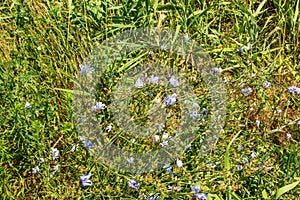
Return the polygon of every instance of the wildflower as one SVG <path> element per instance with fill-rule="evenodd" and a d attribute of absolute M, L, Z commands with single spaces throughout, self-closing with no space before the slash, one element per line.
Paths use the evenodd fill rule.
<path fill-rule="evenodd" d="M 166 170 L 168 173 L 169 171 L 169 175 L 172 176 L 172 167 L 168 167 Z"/>
<path fill-rule="evenodd" d="M 297 94 L 300 94 L 300 88 L 297 88 L 296 91 Z"/>
<path fill-rule="evenodd" d="M 255 77 L 257 75 L 255 73 L 251 73 L 251 77 Z"/>
<path fill-rule="evenodd" d="M 245 50 L 241 47 L 239 47 L 238 49 L 238 53 L 239 51 L 240 53 L 244 51 Z"/>
<path fill-rule="evenodd" d="M 246 165 L 247 163 L 248 165 L 249 161 L 248 159 L 244 157 L 243 160 Z"/>
<path fill-rule="evenodd" d="M 149 51 L 148 53 L 149 55 L 153 55 L 155 53 L 153 51 Z"/>
<path fill-rule="evenodd" d="M 200 193 L 198 193 L 194 195 L 196 199 L 202 200 L 206 200 L 208 198 L 208 194 Z"/>
<path fill-rule="evenodd" d="M 200 190 L 200 186 L 199 185 L 193 186 L 191 185 L 190 187 L 192 191 L 193 192 L 198 193 Z"/>
<path fill-rule="evenodd" d="M 164 133 L 162 136 L 162 138 L 165 139 L 163 140 L 168 139 L 169 135 L 168 133 Z"/>
<path fill-rule="evenodd" d="M 222 72 L 222 68 L 212 68 L 213 73 L 221 73 Z"/>
<path fill-rule="evenodd" d="M 256 153 L 254 152 L 251 153 L 251 157 L 253 160 L 256 156 Z"/>
<path fill-rule="evenodd" d="M 144 84 L 141 78 L 139 78 L 136 80 L 135 87 L 138 88 L 142 88 Z"/>
<path fill-rule="evenodd" d="M 194 121 L 195 120 L 200 117 L 200 115 L 197 110 L 193 110 L 195 111 L 191 111 L 190 114 L 190 119 L 191 117 Z"/>
<path fill-rule="evenodd" d="M 130 164 L 134 162 L 134 158 L 133 157 L 129 157 L 128 159 L 127 157 L 127 162 Z"/>
<path fill-rule="evenodd" d="M 296 86 L 292 86 L 288 88 L 291 93 L 293 93 L 297 92 L 298 88 Z"/>
<path fill-rule="evenodd" d="M 241 145 L 238 146 L 239 149 L 243 149 L 244 147 Z"/>
<path fill-rule="evenodd" d="M 164 147 L 168 145 L 168 141 L 165 141 L 165 140 L 159 144 L 162 146 L 160 147 Z"/>
<path fill-rule="evenodd" d="M 56 149 L 58 148 L 52 148 L 51 153 L 53 156 L 53 160 L 57 159 L 59 156 L 59 150 Z"/>
<path fill-rule="evenodd" d="M 171 106 L 175 104 L 176 100 L 176 96 L 177 96 L 175 92 L 174 94 L 170 95 L 169 95 L 165 98 L 166 102 L 167 105 L 171 105 Z"/>
<path fill-rule="evenodd" d="M 263 87 L 267 88 L 270 87 L 271 83 L 270 85 L 270 82 L 266 81 L 263 83 Z"/>
<path fill-rule="evenodd" d="M 179 79 L 173 76 L 169 79 L 170 84 L 174 87 L 176 87 L 180 85 L 178 80 Z"/>
<path fill-rule="evenodd" d="M 52 172 L 49 176 L 52 178 L 53 177 L 53 173 Z"/>
<path fill-rule="evenodd" d="M 248 50 L 252 50 L 253 48 L 253 44 L 250 44 L 249 48 L 248 49 Z"/>
<path fill-rule="evenodd" d="M 174 188 L 170 185 L 168 185 L 167 187 L 167 191 L 168 189 L 169 191 L 173 189 Z"/>
<path fill-rule="evenodd" d="M 199 104 L 197 103 L 193 103 L 192 106 L 193 107 L 197 109 L 198 107 L 199 109 Z"/>
<path fill-rule="evenodd" d="M 277 112 L 278 114 L 282 113 L 282 110 L 280 108 Z"/>
<path fill-rule="evenodd" d="M 54 166 L 53 169 L 55 172 L 58 170 L 59 164 L 58 164 Z"/>
<path fill-rule="evenodd" d="M 267 167 L 267 171 L 273 170 L 272 169 L 273 167 Z"/>
<path fill-rule="evenodd" d="M 90 180 L 89 180 L 92 175 L 90 172 L 89 174 L 85 176 L 85 175 L 82 174 L 80 177 L 80 180 L 83 187 L 87 187 L 92 185 L 92 181 Z"/>
<path fill-rule="evenodd" d="M 258 120 L 256 120 L 256 125 L 258 129 L 260 125 L 260 121 Z"/>
<path fill-rule="evenodd" d="M 160 136 L 158 135 L 154 135 L 154 139 L 153 140 L 154 142 L 158 142 L 160 140 Z"/>
<path fill-rule="evenodd" d="M 243 166 L 239 165 L 236 166 L 237 170 L 242 170 L 243 168 Z"/>
<path fill-rule="evenodd" d="M 159 80 L 159 76 L 156 76 L 152 75 L 148 78 L 148 83 L 151 84 L 149 83 L 157 84 Z"/>
<path fill-rule="evenodd" d="M 179 159 L 177 159 L 176 164 L 178 167 L 179 168 L 181 168 L 183 165 L 182 161 Z"/>
<path fill-rule="evenodd" d="M 44 163 L 45 161 L 45 159 L 44 158 L 40 158 L 40 163 Z"/>
<path fill-rule="evenodd" d="M 127 183 L 129 187 L 134 189 L 138 189 L 138 185 L 139 185 L 137 181 L 133 180 L 128 181 Z"/>
<path fill-rule="evenodd" d="M 207 112 L 205 108 L 203 108 L 202 113 L 202 115 L 206 115 Z"/>
<path fill-rule="evenodd" d="M 26 109 L 31 108 L 31 106 L 29 102 L 26 102 L 25 104 L 25 108 L 28 108 Z"/>
<path fill-rule="evenodd" d="M 93 111 L 96 112 L 100 110 L 106 109 L 105 108 L 105 104 L 104 104 L 101 102 L 97 102 L 95 106 L 93 106 Z"/>
<path fill-rule="evenodd" d="M 168 162 L 166 162 L 163 167 L 163 168 L 167 168 L 170 167 L 171 164 Z"/>
<path fill-rule="evenodd" d="M 111 125 L 110 125 L 106 127 L 106 131 L 109 132 L 111 131 L 112 127 Z"/>
<path fill-rule="evenodd" d="M 289 140 L 292 136 L 290 133 L 287 133 L 287 137 Z"/>
<path fill-rule="evenodd" d="M 73 152 L 78 150 L 78 144 L 73 144 L 71 150 Z"/>
<path fill-rule="evenodd" d="M 83 143 L 86 148 L 89 149 L 93 148 L 93 146 L 92 142 L 84 140 L 83 139 Z"/>
<path fill-rule="evenodd" d="M 224 81 L 225 84 L 226 82 L 227 84 L 228 80 L 225 76 Z"/>
<path fill-rule="evenodd" d="M 135 143 L 136 140 L 133 138 L 131 138 L 130 141 L 131 143 Z"/>
<path fill-rule="evenodd" d="M 214 169 L 216 166 L 217 165 L 207 164 L 208 167 Z"/>
<path fill-rule="evenodd" d="M 161 45 L 160 48 L 165 51 L 167 50 L 167 47 L 165 45 Z"/>
<path fill-rule="evenodd" d="M 40 171 L 39 167 L 37 166 L 34 168 L 32 168 L 32 173 L 35 174 Z"/>
<path fill-rule="evenodd" d="M 245 88 L 247 89 L 243 89 L 241 90 L 244 95 L 249 94 L 247 93 L 252 93 L 254 91 L 250 88 Z"/>
<path fill-rule="evenodd" d="M 90 65 L 84 65 L 80 67 L 80 74 L 83 75 L 84 75 L 85 72 L 88 71 L 86 72 L 91 73 L 93 69 L 92 68 Z"/>
<path fill-rule="evenodd" d="M 186 35 L 185 33 L 184 38 L 187 42 L 188 40 L 189 42 L 190 38 L 187 33 Z"/>

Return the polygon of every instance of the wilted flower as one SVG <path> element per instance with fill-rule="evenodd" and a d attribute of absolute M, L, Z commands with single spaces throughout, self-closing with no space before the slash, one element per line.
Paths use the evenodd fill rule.
<path fill-rule="evenodd" d="M 166 103 L 167 105 L 171 105 L 171 106 L 175 104 L 176 100 L 176 96 L 177 96 L 175 92 L 174 94 L 166 96 L 165 101 L 166 99 Z"/>
<path fill-rule="evenodd" d="M 80 177 L 80 180 L 83 187 L 87 187 L 92 185 L 92 181 L 88 179 L 93 175 L 90 173 L 89 174 L 85 176 L 85 175 L 82 174 Z"/>
<path fill-rule="evenodd" d="M 39 167 L 37 166 L 34 168 L 32 168 L 32 173 L 35 174 L 40 171 Z"/>
<path fill-rule="evenodd" d="M 177 159 L 176 164 L 178 168 L 181 168 L 183 165 L 182 161 L 179 159 Z"/>
<path fill-rule="evenodd" d="M 96 112 L 100 110 L 106 109 L 104 108 L 107 106 L 104 106 L 106 105 L 101 102 L 97 102 L 95 106 L 93 106 L 93 111 Z"/>
<path fill-rule="evenodd" d="M 59 156 L 59 150 L 56 149 L 58 148 L 52 148 L 51 153 L 53 156 L 53 160 L 57 159 Z"/>
<path fill-rule="evenodd" d="M 170 84 L 174 87 L 176 87 L 180 85 L 178 80 L 179 79 L 173 76 L 169 79 Z"/>
<path fill-rule="evenodd" d="M 127 183 L 129 187 L 134 189 L 138 189 L 138 185 L 139 185 L 137 181 L 133 180 L 128 181 Z"/>
<path fill-rule="evenodd" d="M 31 106 L 29 102 L 26 102 L 25 104 L 25 108 L 28 108 L 26 109 L 31 108 Z"/>

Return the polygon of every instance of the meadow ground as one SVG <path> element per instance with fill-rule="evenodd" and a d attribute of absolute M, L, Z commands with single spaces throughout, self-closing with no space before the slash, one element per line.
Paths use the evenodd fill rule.
<path fill-rule="evenodd" d="M 299 0 L 242 0 L 215 0 L 209 1 L 191 0 L 181 1 L 141 0 L 105 1 L 97 0 L 39 1 L 5 0 L 0 2 L 0 89 L 1 95 L 0 122 L 0 169 L 1 185 L 0 189 L 1 199 L 197 199 L 300 199 L 300 156 L 299 152 L 300 128 L 300 52 L 299 48 L 300 42 Z M 105 109 L 101 109 L 101 105 L 95 109 L 99 118 L 99 127 L 104 130 L 106 139 L 129 151 L 138 142 L 147 149 L 157 147 L 149 145 L 149 138 L 133 142 L 126 133 L 121 134 L 110 113 L 108 100 L 117 82 L 136 63 L 145 63 L 159 60 L 174 69 L 181 70 L 194 88 L 199 108 L 199 114 L 204 120 L 198 133 L 199 137 L 186 152 L 164 168 L 147 173 L 131 173 L 114 169 L 98 161 L 96 157 L 87 150 L 91 147 L 89 141 L 80 141 L 73 117 L 73 89 L 75 78 L 83 69 L 81 65 L 90 52 L 104 40 L 125 31 L 145 27 L 167 28 L 187 35 L 190 39 L 198 42 L 214 61 L 226 88 L 226 106 L 227 110 L 223 130 L 212 152 L 206 156 L 199 156 L 202 134 L 209 124 L 211 109 L 208 92 L 199 74 L 165 51 L 141 51 L 127 54 L 104 74 L 99 83 L 97 98 L 106 105 Z M 139 89 L 133 97 L 128 110 L 137 123 L 144 124 L 149 123 L 147 115 L 153 96 L 170 92 L 162 88 L 156 89 L 152 87 Z M 170 122 L 178 118 L 179 104 L 169 99 Z M 174 137 L 174 124 L 170 123 L 165 132 Z M 168 140 L 165 136 L 158 134 L 159 141 L 157 145 L 168 145 L 162 139 Z M 109 125 L 113 126 L 111 131 L 105 130 Z M 128 159 L 128 165 L 136 161 Z M 91 177 L 82 177 L 90 173 Z"/>

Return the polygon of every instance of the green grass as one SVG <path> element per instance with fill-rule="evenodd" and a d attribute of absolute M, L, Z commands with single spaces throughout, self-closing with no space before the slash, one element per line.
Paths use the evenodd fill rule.
<path fill-rule="evenodd" d="M 143 193 L 148 196 L 152 193 L 158 193 L 161 199 L 193 199 L 194 195 L 190 188 L 191 185 L 201 185 L 200 192 L 208 194 L 211 199 L 299 199 L 300 161 L 299 146 L 300 134 L 300 110 L 299 95 L 290 93 L 288 87 L 294 85 L 300 88 L 300 37 L 299 0 L 285 0 L 203 1 L 197 0 L 175 1 L 148 0 L 100 1 L 33 1 L 9 0 L 0 2 L 0 138 L 0 169 L 1 185 L 0 189 L 1 199 L 138 199 Z M 197 156 L 201 143 L 200 136 L 180 158 L 183 162 L 183 167 L 179 168 L 172 162 L 173 177 L 164 169 L 136 175 L 122 171 L 117 171 L 102 163 L 85 148 L 78 138 L 73 117 L 72 92 L 74 81 L 80 70 L 80 66 L 93 48 L 106 39 L 123 31 L 143 27 L 167 28 L 187 34 L 204 48 L 215 62 L 216 67 L 223 68 L 221 76 L 229 81 L 225 84 L 227 96 L 226 102 L 227 112 L 224 129 L 212 153 L 205 157 Z M 167 53 L 157 51 L 153 57 L 141 56 L 144 52 L 136 52 L 126 55 L 122 61 L 116 62 L 104 76 L 98 89 L 99 98 L 108 105 L 110 96 L 116 83 L 136 62 L 161 61 L 172 68 L 182 70 L 195 88 L 200 107 L 209 108 L 210 102 L 206 100 L 208 95 L 200 75 Z M 137 94 L 135 102 L 131 104 L 130 114 L 137 118 L 137 123 L 147 123 L 148 103 L 154 99 Z M 132 149 L 137 148 L 127 140 L 129 136 L 114 127 L 112 133 L 106 135 L 109 140 L 114 138 L 114 131 L 119 133 L 115 143 L 125 148 Z M 81 187 L 80 176 L 89 172 L 93 174 L 91 178 L 93 185 L 85 188 Z M 104 128 L 113 122 L 113 116 L 107 111 L 98 114 L 109 118 L 98 125 Z M 128 188 L 127 182 L 133 179 L 139 182 L 138 190 Z M 52 161 L 51 148 L 57 148 L 60 152 L 59 159 Z M 251 86 L 253 93 L 246 95 L 242 94 L 240 90 Z M 41 170 L 36 174 L 32 174 L 32 168 L 38 165 Z M 59 164 L 59 170 L 50 177 L 55 164 Z M 71 151 L 73 144 L 79 144 L 78 151 Z M 266 89 L 262 84 L 267 80 L 272 84 Z M 175 106 L 170 112 L 174 113 L 181 109 Z M 248 165 L 243 162 L 242 157 L 250 159 Z M 168 185 L 182 189 L 167 190 Z M 32 105 L 29 109 L 24 108 L 26 101 Z M 237 170 L 236 165 L 243 165 L 243 170 Z M 140 140 L 142 144 L 147 146 L 148 140 Z M 250 155 L 253 151 L 257 154 L 253 160 Z M 244 47 L 244 52 L 238 52 L 238 47 Z M 45 163 L 40 163 L 39 158 L 45 158 Z M 256 126 L 256 120 L 260 120 L 260 127 Z M 208 164 L 217 165 L 213 170 Z M 291 134 L 291 138 L 287 140 L 287 134 Z M 247 50 L 252 43 L 253 49 Z"/>

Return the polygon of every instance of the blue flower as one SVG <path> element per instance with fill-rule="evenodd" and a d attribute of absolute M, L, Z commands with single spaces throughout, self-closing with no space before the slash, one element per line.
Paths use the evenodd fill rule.
<path fill-rule="evenodd" d="M 205 108 L 203 108 L 202 113 L 202 115 L 206 115 L 207 112 Z"/>
<path fill-rule="evenodd" d="M 184 37 L 185 40 L 188 41 L 191 39 L 188 35 L 189 34 L 185 34 Z"/>
<path fill-rule="evenodd" d="M 243 166 L 239 165 L 236 166 L 237 170 L 242 170 L 243 168 Z"/>
<path fill-rule="evenodd" d="M 59 164 L 58 164 L 54 166 L 53 169 L 55 172 L 58 170 Z"/>
<path fill-rule="evenodd" d="M 34 168 L 32 168 L 32 173 L 35 174 L 40 171 L 39 167 L 37 166 Z"/>
<path fill-rule="evenodd" d="M 88 71 L 86 72 L 91 73 L 93 69 L 90 65 L 84 65 L 80 67 L 80 74 L 83 75 L 84 75 L 85 72 Z"/>
<path fill-rule="evenodd" d="M 247 163 L 248 165 L 249 161 L 248 159 L 244 157 L 243 160 L 246 165 Z"/>
<path fill-rule="evenodd" d="M 195 197 L 196 198 L 200 200 L 206 200 L 208 198 L 208 194 L 200 193 L 198 193 L 194 195 Z"/>
<path fill-rule="evenodd" d="M 153 51 L 149 51 L 148 53 L 149 55 L 153 55 L 155 53 Z"/>
<path fill-rule="evenodd" d="M 129 157 L 128 159 L 127 157 L 127 162 L 130 164 L 134 162 L 134 158 L 133 157 Z"/>
<path fill-rule="evenodd" d="M 44 163 L 45 161 L 45 159 L 44 158 L 40 158 L 40 163 Z"/>
<path fill-rule="evenodd" d="M 31 108 L 31 106 L 29 102 L 26 102 L 25 104 L 25 108 L 28 108 L 26 109 Z"/>
<path fill-rule="evenodd" d="M 250 88 L 245 88 L 247 89 L 242 89 L 241 92 L 245 95 L 249 93 L 252 93 L 254 91 Z"/>
<path fill-rule="evenodd" d="M 97 102 L 95 106 L 93 106 L 93 111 L 96 112 L 100 110 L 106 109 L 105 108 L 105 104 L 104 104 L 101 102 Z"/>
<path fill-rule="evenodd" d="M 141 78 L 139 78 L 136 80 L 135 87 L 138 88 L 142 88 L 144 84 Z"/>
<path fill-rule="evenodd" d="M 56 149 L 58 148 L 52 148 L 51 153 L 53 156 L 53 160 L 57 159 L 59 156 L 59 150 Z"/>
<path fill-rule="evenodd" d="M 165 51 L 167 50 L 167 47 L 165 45 L 161 45 L 160 48 Z"/>
<path fill-rule="evenodd" d="M 89 174 L 85 176 L 85 175 L 82 174 L 80 177 L 80 180 L 83 187 L 87 187 L 92 185 L 92 181 L 90 180 L 89 180 L 92 175 L 90 172 Z"/>
<path fill-rule="evenodd" d="M 270 82 L 266 81 L 263 83 L 263 87 L 267 88 L 270 87 L 271 83 L 270 85 Z"/>
<path fill-rule="evenodd" d="M 93 146 L 92 142 L 84 140 L 82 141 L 84 145 L 87 149 L 89 149 L 93 148 Z"/>
<path fill-rule="evenodd" d="M 200 116 L 200 115 L 197 110 L 192 110 L 194 111 L 190 111 L 190 118 L 192 118 L 194 120 L 198 119 Z"/>
<path fill-rule="evenodd" d="M 170 84 L 174 87 L 176 87 L 180 85 L 178 80 L 179 79 L 173 76 L 169 79 Z"/>
<path fill-rule="evenodd" d="M 213 73 L 221 73 L 222 72 L 222 68 L 212 68 Z"/>
<path fill-rule="evenodd" d="M 138 189 L 138 185 L 139 185 L 137 181 L 133 180 L 128 181 L 127 183 L 129 187 L 134 189 Z"/>
<path fill-rule="evenodd" d="M 156 76 L 152 75 L 148 78 L 148 83 L 151 84 L 149 83 L 157 84 L 159 80 L 159 76 Z"/>
<path fill-rule="evenodd" d="M 193 186 L 191 185 L 190 187 L 192 191 L 193 192 L 198 193 L 200 190 L 200 186 L 199 185 Z"/>
<path fill-rule="evenodd" d="M 171 105 L 171 106 L 175 104 L 176 100 L 176 96 L 177 96 L 175 92 L 174 94 L 166 96 L 165 101 L 166 99 L 166 103 L 167 105 Z"/>
<path fill-rule="evenodd" d="M 168 145 L 168 141 L 165 141 L 165 140 L 159 144 L 163 147 L 164 147 Z"/>
<path fill-rule="evenodd" d="M 241 47 L 239 47 L 238 49 L 238 53 L 239 51 L 240 53 L 244 51 L 245 50 Z"/>

